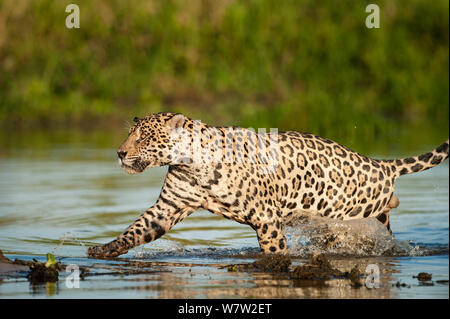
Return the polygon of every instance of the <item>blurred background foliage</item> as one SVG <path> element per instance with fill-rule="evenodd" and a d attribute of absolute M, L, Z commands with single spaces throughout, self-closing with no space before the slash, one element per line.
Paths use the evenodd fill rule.
<path fill-rule="evenodd" d="M 449 2 L 445 0 L 394 0 L 388 1 L 316 0 L 160 0 L 79 0 L 73 1 L 39 0 L 0 0 L 0 118 L 3 134 L 0 140 L 5 144 L 13 143 L 15 136 L 27 135 L 43 143 L 47 137 L 38 132 L 49 131 L 55 136 L 93 131 L 117 133 L 124 139 L 126 120 L 160 111 L 176 111 L 210 124 L 304 131 L 328 137 L 359 151 L 376 152 L 436 146 L 447 138 L 449 129 Z M 380 29 L 365 28 L 365 6 L 374 2 L 380 6 Z M 65 7 L 70 3 L 79 4 L 81 14 L 80 29 L 67 29 Z"/>

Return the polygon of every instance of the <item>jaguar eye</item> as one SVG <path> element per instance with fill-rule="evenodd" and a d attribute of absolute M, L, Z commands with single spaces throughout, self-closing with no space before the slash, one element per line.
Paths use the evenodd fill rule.
<path fill-rule="evenodd" d="M 146 138 L 146 135 L 145 134 L 141 134 L 140 137 L 141 141 L 142 140 Z"/>

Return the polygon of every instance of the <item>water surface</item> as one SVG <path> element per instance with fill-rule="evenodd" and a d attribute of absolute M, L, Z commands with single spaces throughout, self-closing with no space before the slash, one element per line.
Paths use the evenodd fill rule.
<path fill-rule="evenodd" d="M 108 242 L 120 233 L 157 199 L 167 167 L 153 168 L 139 175 L 128 175 L 117 165 L 115 149 L 98 146 L 95 142 L 69 143 L 58 141 L 44 147 L 29 145 L 24 148 L 7 147 L 0 154 L 0 248 L 8 258 L 45 260 L 45 254 L 52 251 L 62 263 L 94 267 L 92 273 L 103 271 L 103 275 L 86 277 L 79 288 L 69 289 L 65 284 L 63 272 L 60 281 L 55 284 L 32 285 L 24 278 L 3 278 L 0 282 L 0 298 L 48 297 L 53 298 L 248 298 L 449 298 L 448 282 L 438 284 L 437 280 L 448 280 L 448 233 L 449 175 L 448 162 L 427 171 L 402 177 L 397 181 L 396 192 L 400 200 L 400 207 L 391 211 L 391 225 L 397 241 L 415 248 L 399 255 L 371 256 L 336 256 L 332 263 L 348 270 L 356 263 L 363 268 L 372 262 L 380 266 L 382 287 L 375 289 L 353 289 L 344 281 L 335 280 L 322 287 L 307 287 L 284 276 L 267 273 L 230 272 L 217 266 L 253 261 L 258 250 L 256 235 L 251 228 L 200 210 L 181 222 L 159 240 L 132 250 L 114 262 L 86 258 L 86 246 Z M 111 270 L 127 269 L 129 260 L 153 262 L 150 273 L 119 276 Z M 434 285 L 428 287 L 412 277 L 420 272 L 432 273 Z M 304 262 L 306 257 L 292 251 L 294 265 Z M 398 288 L 392 285 L 399 282 L 410 286 Z"/>

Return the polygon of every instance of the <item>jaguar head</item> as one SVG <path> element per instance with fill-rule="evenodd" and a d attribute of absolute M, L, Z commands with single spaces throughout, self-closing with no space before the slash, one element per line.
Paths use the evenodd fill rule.
<path fill-rule="evenodd" d="M 170 165 L 174 163 L 174 154 L 178 154 L 177 148 L 180 142 L 179 132 L 185 130 L 184 126 L 190 120 L 182 114 L 166 113 L 161 113 L 153 114 L 141 119 L 137 117 L 134 118 L 134 125 L 130 128 L 128 137 L 117 151 L 119 164 L 123 167 L 128 174 L 136 174 L 142 172 L 148 167 L 152 167 Z"/>

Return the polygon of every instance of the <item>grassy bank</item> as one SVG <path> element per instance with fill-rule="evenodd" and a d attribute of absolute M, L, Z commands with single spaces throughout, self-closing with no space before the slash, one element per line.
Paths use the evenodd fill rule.
<path fill-rule="evenodd" d="M 247 1 L 220 0 L 208 1 L 151 1 L 143 0 L 121 1 L 77 1 L 81 14 L 80 29 L 67 29 L 64 24 L 67 15 L 64 1 L 0 1 L 0 122 L 3 127 L 23 130 L 47 128 L 114 128 L 135 116 L 161 111 L 178 111 L 212 124 L 223 125 L 230 124 L 255 127 L 276 127 L 282 130 L 292 129 L 315 133 L 334 139 L 354 148 L 370 148 L 374 142 L 392 145 L 437 144 L 448 136 L 449 3 L 445 0 L 407 0 L 377 1 L 381 11 L 381 29 L 367 29 L 364 24 L 368 1 L 279 1 L 269 0 Z"/>

